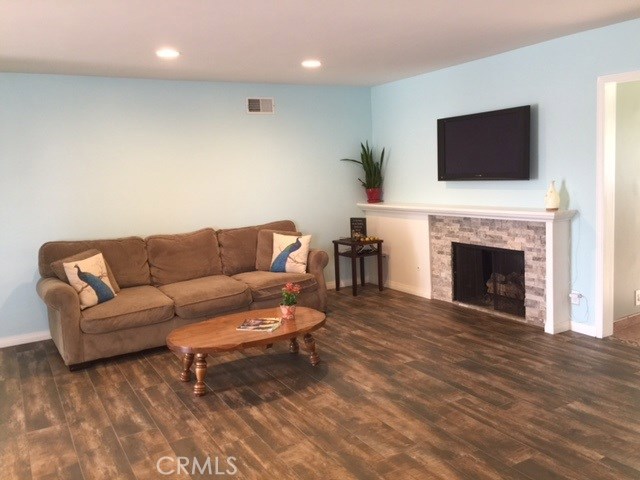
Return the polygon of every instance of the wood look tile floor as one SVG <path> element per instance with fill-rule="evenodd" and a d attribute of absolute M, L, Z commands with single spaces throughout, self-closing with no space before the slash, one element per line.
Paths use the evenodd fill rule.
<path fill-rule="evenodd" d="M 640 315 L 634 315 L 614 322 L 613 330 L 613 337 L 625 343 L 633 345 L 640 346 Z"/>
<path fill-rule="evenodd" d="M 315 336 L 323 363 L 314 369 L 304 355 L 292 356 L 283 342 L 266 351 L 253 350 L 210 358 L 207 377 L 208 395 L 196 399 L 192 396 L 193 383 L 178 382 L 179 360 L 165 349 L 104 361 L 77 372 L 66 370 L 51 340 L 0 350 L 0 479 L 132 479 L 189 478 L 184 472 L 161 476 L 158 466 L 165 472 L 176 470 L 178 456 L 190 459 L 191 478 L 318 479 L 636 479 L 640 478 L 640 348 L 612 340 L 599 340 L 572 333 L 550 336 L 538 329 L 445 303 L 366 286 L 355 299 L 349 289 L 329 293 L 329 321 Z M 215 459 L 220 473 L 232 470 L 229 461 L 237 467 L 237 475 L 216 475 Z M 212 469 L 194 470 L 193 457 L 202 468 L 210 457 Z"/>

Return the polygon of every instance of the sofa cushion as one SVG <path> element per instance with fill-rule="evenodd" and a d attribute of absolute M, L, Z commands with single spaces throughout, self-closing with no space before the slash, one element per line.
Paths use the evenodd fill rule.
<path fill-rule="evenodd" d="M 217 234 L 222 266 L 222 273 L 226 275 L 232 275 L 248 271 L 255 270 L 258 231 L 257 227 L 245 227 L 241 228 L 219 230 Z"/>
<path fill-rule="evenodd" d="M 51 267 L 52 263 L 70 256 L 92 249 L 96 249 L 103 254 L 104 259 L 110 267 L 120 288 L 151 284 L 146 245 L 143 239 L 139 237 L 127 237 L 118 239 L 102 240 L 60 241 L 48 242 L 42 245 L 39 251 L 39 270 L 42 277 L 51 277 L 56 275 Z"/>
<path fill-rule="evenodd" d="M 215 275 L 169 284 L 158 288 L 174 301 L 176 314 L 180 317 L 187 319 L 216 315 L 224 312 L 247 307 L 251 302 L 251 293 L 247 285 L 224 275 Z"/>
<path fill-rule="evenodd" d="M 222 273 L 217 239 L 214 230 L 210 228 L 206 228 L 191 233 L 168 235 L 156 235 L 146 238 L 152 283 L 156 285 L 165 285 L 206 276 L 217 275 Z"/>
<path fill-rule="evenodd" d="M 241 281 L 249 286 L 253 300 L 258 301 L 280 298 L 282 293 L 282 289 L 287 282 L 299 283 L 302 289 L 302 293 L 315 291 L 318 287 L 316 279 L 312 274 L 304 273 L 281 273 L 258 271 L 248 272 L 235 275 L 231 278 Z"/>
<path fill-rule="evenodd" d="M 96 249 L 90 249 L 77 254 L 51 263 L 51 269 L 59 279 L 67 283 L 70 283 L 65 271 L 63 263 L 66 263 L 83 260 L 94 256 L 101 253 Z M 115 293 L 119 293 L 120 288 L 108 263 L 104 259 L 110 285 Z"/>
<path fill-rule="evenodd" d="M 89 258 L 62 263 L 69 282 L 79 295 L 80 305 L 80 310 L 114 299 L 116 295 L 108 277 L 106 264 L 101 253 L 97 253 Z"/>
<path fill-rule="evenodd" d="M 137 287 L 123 288 L 113 300 L 95 306 L 83 311 L 81 315 L 80 326 L 82 331 L 89 334 L 105 333 L 124 329 L 163 322 L 171 319 L 174 315 L 173 301 L 153 286 L 139 286 Z"/>

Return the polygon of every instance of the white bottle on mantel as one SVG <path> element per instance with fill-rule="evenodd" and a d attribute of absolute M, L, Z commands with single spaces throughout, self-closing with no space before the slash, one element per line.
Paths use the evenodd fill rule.
<path fill-rule="evenodd" d="M 560 199 L 559 194 L 555 188 L 555 181 L 551 181 L 549 187 L 545 196 L 545 206 L 547 211 L 558 211 L 560 204 Z"/>

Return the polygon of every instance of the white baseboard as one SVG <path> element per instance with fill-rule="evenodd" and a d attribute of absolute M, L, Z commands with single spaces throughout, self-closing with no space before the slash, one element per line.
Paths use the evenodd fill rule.
<path fill-rule="evenodd" d="M 343 289 L 347 288 L 351 289 L 352 285 L 350 281 L 345 280 L 340 282 L 340 288 Z M 334 281 L 330 281 L 326 282 L 326 288 L 329 290 L 335 290 L 336 286 L 336 282 Z M 358 279 L 358 287 L 360 287 L 361 286 L 359 276 Z M 368 278 L 365 278 L 365 283 L 370 283 Z"/>
<path fill-rule="evenodd" d="M 571 321 L 571 331 L 594 337 L 597 337 L 596 331 L 596 327 L 594 325 L 590 325 L 574 321 Z"/>
<path fill-rule="evenodd" d="M 0 348 L 8 347 L 18 345 L 39 341 L 44 340 L 51 339 L 50 331 L 46 330 L 35 332 L 25 334 L 4 337 L 0 337 Z"/>
<path fill-rule="evenodd" d="M 347 288 L 351 289 L 352 285 L 350 281 L 340 281 L 340 287 L 341 289 L 345 289 Z M 328 290 L 335 290 L 336 288 L 336 282 L 334 281 L 329 281 L 325 283 Z M 360 281 L 358 278 L 358 287 L 361 287 Z M 370 283 L 366 277 L 365 279 L 365 283 Z"/>
<path fill-rule="evenodd" d="M 400 283 L 393 281 L 388 281 L 386 285 L 390 289 L 399 291 L 413 295 L 429 299 L 431 298 L 430 293 L 431 292 L 427 292 L 422 288 L 417 287 L 412 285 L 408 285 Z"/>
<path fill-rule="evenodd" d="M 387 281 L 384 285 L 384 287 L 425 298 L 431 298 L 430 295 L 426 294 L 423 289 L 417 287 L 396 282 L 392 281 Z M 327 281 L 326 284 L 328 290 L 335 290 L 336 286 L 336 281 Z M 351 283 L 348 281 L 341 281 L 340 285 L 342 289 L 343 288 L 351 288 Z M 373 279 L 365 278 L 365 282 L 377 285 L 377 279 Z"/>

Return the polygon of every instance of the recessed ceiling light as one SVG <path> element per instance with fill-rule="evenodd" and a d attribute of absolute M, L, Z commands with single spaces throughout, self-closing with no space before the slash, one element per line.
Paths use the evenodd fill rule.
<path fill-rule="evenodd" d="M 180 56 L 180 52 L 172 48 L 163 48 L 156 51 L 156 55 L 160 58 L 167 59 L 172 59 L 176 58 Z"/>
<path fill-rule="evenodd" d="M 308 59 L 301 62 L 301 65 L 305 68 L 313 69 L 314 68 L 318 68 L 322 65 L 320 61 L 316 59 Z"/>

